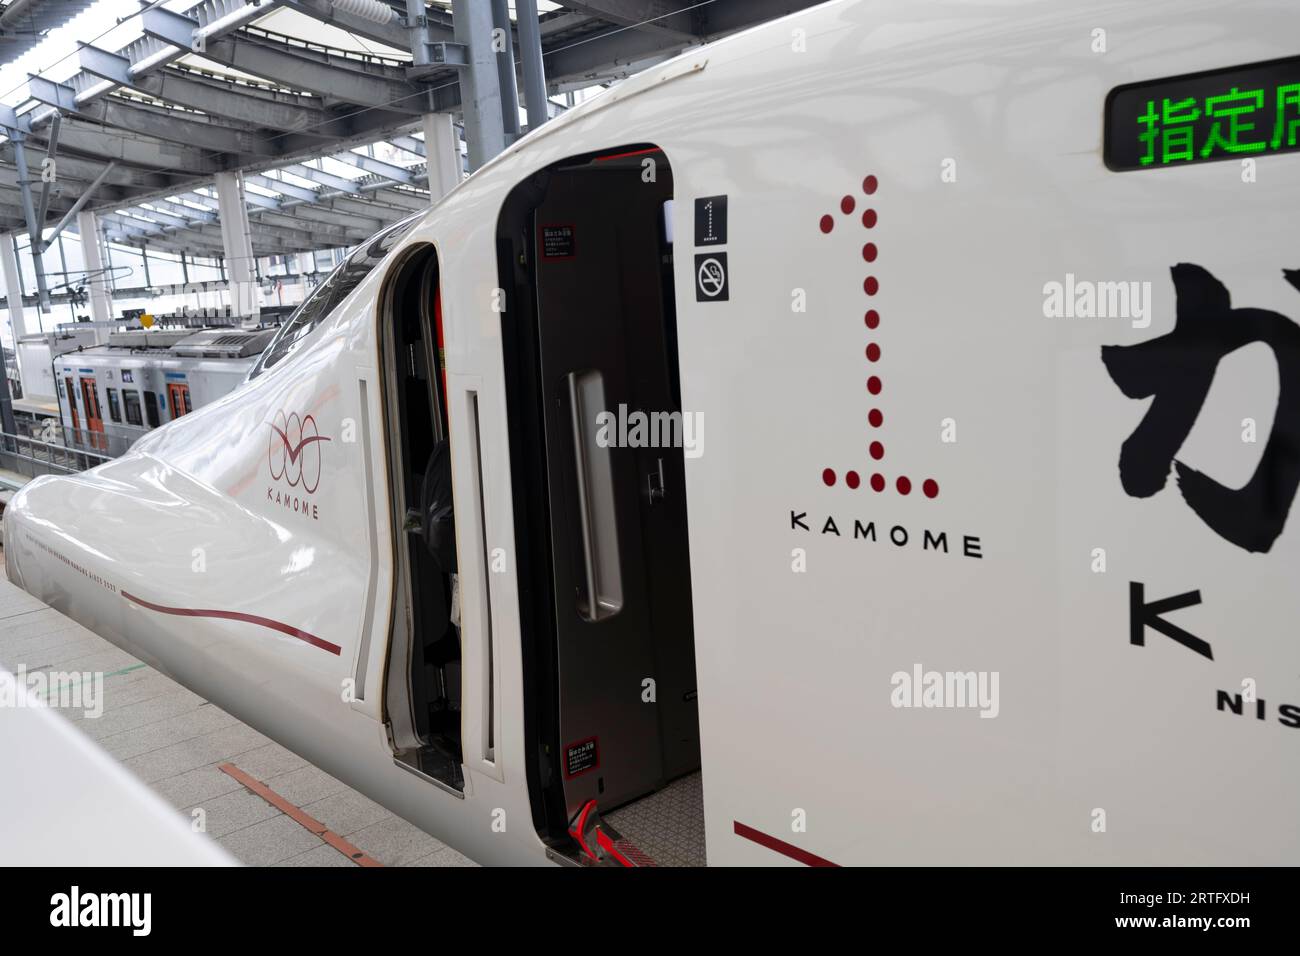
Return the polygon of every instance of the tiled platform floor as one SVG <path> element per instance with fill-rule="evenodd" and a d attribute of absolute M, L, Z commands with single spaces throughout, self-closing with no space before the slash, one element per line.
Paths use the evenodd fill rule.
<path fill-rule="evenodd" d="M 241 862 L 252 865 L 301 866 L 354 866 L 350 859 L 217 768 L 221 763 L 233 763 L 382 864 L 392 866 L 473 866 L 466 857 L 410 824 L 223 711 L 23 592 L 5 578 L 0 548 L 0 662 L 11 671 L 100 671 L 104 673 L 104 714 L 89 720 L 78 711 L 59 711 L 189 819 L 197 806 L 205 811 L 206 832 Z"/>

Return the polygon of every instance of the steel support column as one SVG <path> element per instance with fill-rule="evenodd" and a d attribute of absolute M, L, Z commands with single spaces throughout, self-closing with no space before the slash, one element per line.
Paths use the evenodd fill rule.
<path fill-rule="evenodd" d="M 453 189 L 461 180 L 462 162 L 456 130 L 451 113 L 431 113 L 423 115 L 423 124 L 430 202 L 435 203 Z"/>
<path fill-rule="evenodd" d="M 10 320 L 15 340 L 32 331 L 27 328 L 23 304 L 22 281 L 15 246 L 16 233 L 2 233 L 0 237 L 0 268 L 3 272 Z"/>
<path fill-rule="evenodd" d="M 90 211 L 80 211 L 77 215 L 77 223 L 80 236 L 84 267 L 87 273 L 86 282 L 89 293 L 89 302 L 92 320 L 98 322 L 112 320 L 112 310 L 108 279 L 104 266 L 96 214 Z"/>
<path fill-rule="evenodd" d="M 494 31 L 501 31 L 503 48 L 495 52 L 501 100 L 503 124 L 507 145 L 517 139 L 520 133 L 518 89 L 516 79 L 512 31 L 507 0 L 491 0 Z M 494 40 L 494 49 L 498 44 Z"/>
<path fill-rule="evenodd" d="M 516 23 L 519 42 L 521 68 L 529 132 L 548 121 L 549 113 L 537 4 L 536 0 L 516 0 Z"/>
<path fill-rule="evenodd" d="M 17 172 L 23 211 L 27 223 L 30 242 L 30 252 L 37 284 L 38 298 L 38 309 L 49 308 L 49 298 L 42 256 L 42 223 L 37 221 L 32 192 L 32 182 L 27 162 L 23 136 L 11 133 L 14 160 Z"/>
<path fill-rule="evenodd" d="M 224 172 L 216 174 L 215 183 L 224 253 L 225 272 L 230 286 L 232 312 L 255 322 L 259 315 L 258 291 L 254 275 L 254 260 L 243 185 L 237 173 Z"/>
<path fill-rule="evenodd" d="M 27 333 L 23 303 L 21 275 L 18 265 L 13 234 L 3 232 L 0 236 L 0 268 L 3 272 L 6 290 L 9 317 L 17 356 L 17 344 L 20 338 Z M 0 431 L 16 435 L 8 377 L 5 368 L 5 350 L 0 345 Z M 26 379 L 19 360 L 19 375 L 26 394 Z"/>
<path fill-rule="evenodd" d="M 470 171 L 476 170 L 505 148 L 505 136 L 502 117 L 502 101 L 495 54 L 492 48 L 493 23 L 491 5 L 483 0 L 452 0 L 455 41 L 465 47 L 466 64 L 458 70 Z"/>

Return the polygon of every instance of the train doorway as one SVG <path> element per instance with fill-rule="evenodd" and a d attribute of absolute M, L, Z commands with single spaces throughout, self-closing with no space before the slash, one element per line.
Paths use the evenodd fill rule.
<path fill-rule="evenodd" d="M 73 377 L 65 377 L 65 390 L 68 402 L 73 435 L 71 437 L 72 442 L 80 444 L 80 426 L 74 381 Z"/>
<path fill-rule="evenodd" d="M 104 426 L 100 411 L 96 390 L 96 383 L 94 378 L 83 376 L 80 380 L 82 399 L 82 405 L 85 412 L 87 433 L 84 437 L 86 441 L 91 447 L 102 451 L 106 449 L 106 440 L 104 434 Z M 75 412 L 74 414 L 74 429 L 75 427 Z"/>
<path fill-rule="evenodd" d="M 662 150 L 642 144 L 574 158 L 543 171 L 516 187 L 502 209 L 497 256 L 509 307 L 504 325 L 516 515 L 522 604 L 531 612 L 524 631 L 526 728 L 537 759 L 530 775 L 535 821 L 544 837 L 556 840 L 560 828 L 586 850 L 582 834 L 590 817 L 662 790 L 676 779 L 699 774 L 700 758 L 681 409 L 669 215 L 673 193 L 672 170 Z M 634 439 L 620 424 L 637 415 L 666 427 Z"/>
<path fill-rule="evenodd" d="M 456 536 L 452 495 L 446 380 L 441 357 L 442 338 L 438 256 L 433 246 L 417 247 L 391 270 L 380 308 L 387 430 L 391 436 L 389 468 L 396 543 L 396 610 L 388 654 L 385 706 L 391 742 L 398 764 L 459 794 L 464 787 L 461 718 L 461 649 Z"/>
<path fill-rule="evenodd" d="M 171 414 L 173 420 L 191 412 L 192 408 L 189 388 L 188 384 L 178 383 L 168 383 L 167 387 L 168 393 L 168 402 Z"/>

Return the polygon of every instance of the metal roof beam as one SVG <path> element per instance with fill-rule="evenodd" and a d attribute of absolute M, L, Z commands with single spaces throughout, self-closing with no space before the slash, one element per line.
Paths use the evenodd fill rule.
<path fill-rule="evenodd" d="M 59 186 L 66 187 L 72 181 L 70 177 L 65 179 L 60 175 L 60 182 L 52 193 L 49 212 L 54 215 L 61 215 L 73 200 L 60 191 Z M 0 166 L 0 193 L 14 192 L 21 193 L 21 188 L 18 184 L 18 175 L 16 169 Z M 101 185 L 96 192 L 96 199 L 111 201 L 129 201 L 132 197 L 129 192 L 119 187 Z M 84 192 L 89 183 L 76 184 L 76 188 L 65 190 L 79 195 Z"/>
<path fill-rule="evenodd" d="M 205 223 L 216 222 L 218 218 L 215 213 L 207 209 L 196 209 L 188 205 L 164 199 L 149 199 L 149 205 L 163 209 L 175 216 L 179 216 L 187 222 L 196 222 Z"/>
<path fill-rule="evenodd" d="M 65 149 L 139 166 L 181 170 L 191 175 L 205 175 L 223 171 L 234 158 L 215 158 L 200 149 L 146 137 L 116 133 L 71 117 L 63 123 L 59 140 Z"/>
<path fill-rule="evenodd" d="M 244 190 L 243 195 L 246 205 L 257 208 L 268 209 L 278 209 L 280 205 L 279 201 L 273 198 L 264 196 L 255 192 Z"/>
<path fill-rule="evenodd" d="M 337 27 L 353 34 L 371 39 L 398 50 L 409 50 L 410 46 L 408 29 L 403 19 L 395 15 L 392 20 L 382 23 L 341 11 L 332 0 L 281 0 L 281 5 L 287 7 L 314 19 Z M 427 15 L 434 20 L 430 25 L 431 38 L 452 40 L 450 24 L 444 25 L 436 19 L 431 9 Z"/>
<path fill-rule="evenodd" d="M 346 213 L 379 218 L 402 218 L 410 212 L 429 205 L 428 198 L 424 197 L 420 206 L 410 206 L 384 201 L 385 193 L 376 192 L 369 194 L 368 198 L 335 197 L 328 200 L 329 207 Z"/>
<path fill-rule="evenodd" d="M 77 114 L 81 117 L 136 134 L 213 151 L 240 154 L 276 155 L 277 150 L 269 138 L 243 129 L 220 125 L 199 115 L 136 104 L 110 96 L 83 105 Z"/>
<path fill-rule="evenodd" d="M 411 174 L 404 168 L 374 158 L 369 156 L 348 150 L 332 155 L 333 159 L 349 164 L 392 181 L 407 184 L 412 182 Z"/>
<path fill-rule="evenodd" d="M 361 217 L 354 214 L 333 211 L 324 204 L 305 202 L 284 203 L 279 212 L 291 214 L 296 218 L 305 222 L 320 223 L 362 233 L 367 236 L 374 234 L 387 220 L 375 216 Z"/>
<path fill-rule="evenodd" d="M 424 159 L 427 155 L 427 150 L 424 142 L 409 135 L 388 137 L 387 142 L 396 147 Z"/>
<path fill-rule="evenodd" d="M 101 213 L 96 214 L 104 224 L 106 234 L 110 229 L 125 234 L 139 237 L 162 233 L 162 226 L 155 223 L 147 223 L 134 217 L 119 212 L 107 213 Z"/>
<path fill-rule="evenodd" d="M 192 221 L 184 217 L 172 215 L 159 209 L 139 207 L 133 207 L 131 212 L 134 216 L 146 218 L 151 221 L 163 226 L 182 227 L 187 227 L 192 224 Z"/>
<path fill-rule="evenodd" d="M 78 41 L 78 57 L 81 68 L 84 72 L 119 85 L 128 86 L 132 84 L 130 74 L 131 62 L 128 58 L 96 47 L 89 43 Z"/>
<path fill-rule="evenodd" d="M 373 231 L 368 231 L 360 223 L 352 228 L 301 219 L 283 212 L 265 212 L 258 217 L 258 228 L 277 230 L 281 229 L 294 230 L 307 234 L 317 240 L 326 240 L 325 245 L 349 245 L 373 235 Z"/>
<path fill-rule="evenodd" d="M 293 164 L 282 168 L 284 171 L 300 178 L 319 183 L 324 186 L 347 193 L 356 193 L 360 191 L 360 186 L 352 180 L 331 174 L 317 168 L 301 164 Z"/>
<path fill-rule="evenodd" d="M 135 88 L 153 97 L 230 121 L 254 127 L 293 132 L 300 131 L 326 137 L 346 134 L 346 123 L 332 117 L 323 109 L 305 104 L 306 97 L 274 90 L 264 90 L 233 82 L 226 82 L 188 74 L 178 69 L 171 68 L 135 78 Z"/>
<path fill-rule="evenodd" d="M 318 191 L 260 174 L 246 174 L 243 179 L 247 182 L 267 190 L 277 192 L 295 199 L 310 202 L 316 202 L 320 196 Z"/>
<path fill-rule="evenodd" d="M 138 169 L 127 166 L 117 166 L 104 182 L 127 189 L 164 189 L 174 182 L 173 177 L 163 173 Z M 102 171 L 105 164 L 101 161 L 63 154 L 57 158 L 57 175 L 60 183 L 65 185 L 74 181 L 86 183 L 92 182 Z M 0 162 L 10 166 L 14 164 L 12 144 L 0 144 Z M 0 169 L 0 179 L 11 174 L 11 169 Z M 33 152 L 33 144 L 29 140 L 28 145 L 29 152 Z M 43 156 L 43 151 L 36 151 Z"/>
<path fill-rule="evenodd" d="M 664 36 L 691 41 L 698 37 L 697 25 L 689 8 L 695 5 L 674 0 L 562 0 L 564 8 L 623 27 L 630 27 L 653 35 Z"/>
<path fill-rule="evenodd" d="M 219 202 L 216 197 L 209 196 L 193 191 L 178 194 L 178 198 L 200 205 L 212 210 L 219 210 Z"/>
<path fill-rule="evenodd" d="M 377 200 L 404 208 L 410 211 L 417 211 L 429 206 L 429 198 L 427 193 L 413 193 L 392 188 L 390 184 L 380 184 L 373 190 L 368 192 L 369 196 Z M 427 182 L 427 173 L 419 179 Z"/>
<path fill-rule="evenodd" d="M 235 38 L 222 38 L 208 42 L 201 56 L 216 63 L 289 86 L 308 90 L 323 97 L 365 106 L 387 106 L 402 112 L 416 114 L 426 111 L 427 92 L 423 88 L 406 80 L 399 70 L 368 64 L 366 69 L 359 69 L 356 63 L 322 51 L 295 47 L 242 34 Z M 160 8 L 145 13 L 145 30 L 149 32 L 149 13 L 168 13 Z"/>

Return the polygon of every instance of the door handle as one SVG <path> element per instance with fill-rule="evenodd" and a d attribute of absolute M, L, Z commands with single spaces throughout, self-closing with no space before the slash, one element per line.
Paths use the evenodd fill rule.
<path fill-rule="evenodd" d="M 585 591 L 579 601 L 579 612 L 589 621 L 594 623 L 617 614 L 621 609 L 623 601 L 618 537 L 614 498 L 613 477 L 609 448 L 595 447 L 588 440 L 584 396 L 592 392 L 596 405 L 603 407 L 603 381 L 598 371 L 568 373 L 567 379 L 575 460 L 576 484 L 581 540 L 582 564 L 581 582 Z"/>
<path fill-rule="evenodd" d="M 598 620 L 596 577 L 596 561 L 591 512 L 588 466 L 582 417 L 582 407 L 577 380 L 577 373 L 569 373 L 568 378 L 572 431 L 575 451 L 576 479 L 586 592 L 587 616 L 589 620 Z"/>

